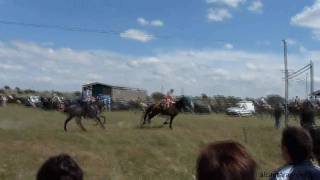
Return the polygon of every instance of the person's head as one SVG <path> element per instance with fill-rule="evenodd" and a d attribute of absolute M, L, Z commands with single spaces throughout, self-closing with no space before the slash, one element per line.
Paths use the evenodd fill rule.
<path fill-rule="evenodd" d="M 47 160 L 44 163 L 39 170 L 37 174 L 37 180 L 83 180 L 83 173 L 81 169 L 75 161 L 68 155 L 64 154 L 59 154 L 61 155 L 51 157 Z"/>
<path fill-rule="evenodd" d="M 296 164 L 302 162 L 306 160 L 310 160 L 312 157 L 312 152 L 313 146 L 312 139 L 309 133 L 305 129 L 297 127 L 289 127 L 283 130 L 282 137 L 281 145 L 282 147 L 282 152 L 284 160 L 288 163 L 291 163 Z"/>
<path fill-rule="evenodd" d="M 257 165 L 253 158 L 249 155 L 245 148 L 240 144 L 236 142 L 232 141 L 222 141 L 220 142 L 212 143 L 206 146 L 201 152 L 198 158 L 197 165 L 197 180 L 230 180 L 234 179 L 241 180 L 252 180 L 256 179 L 255 174 Z"/>

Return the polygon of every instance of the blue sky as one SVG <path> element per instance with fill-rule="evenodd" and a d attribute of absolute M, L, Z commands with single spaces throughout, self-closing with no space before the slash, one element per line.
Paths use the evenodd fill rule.
<path fill-rule="evenodd" d="M 54 1 L 32 0 L 0 0 L 0 71 L 0 85 L 20 86 L 24 88 L 68 90 L 78 90 L 83 82 L 100 81 L 111 84 L 132 86 L 146 89 L 150 92 L 159 90 L 162 85 L 165 89 L 174 88 L 178 95 L 182 87 L 187 94 L 198 95 L 205 92 L 209 95 L 219 94 L 241 96 L 262 96 L 273 93 L 283 94 L 283 86 L 281 70 L 282 66 L 282 39 L 287 39 L 289 46 L 289 69 L 297 69 L 306 64 L 311 59 L 315 62 L 315 66 L 320 65 L 320 51 L 319 47 L 320 31 L 320 1 L 316 0 L 293 1 L 289 0 L 194 0 L 184 1 L 180 0 L 172 1 L 166 0 L 158 1 L 142 0 L 136 1 L 114 0 L 58 0 Z M 1 24 L 1 22 L 13 22 L 70 28 L 76 28 L 110 32 L 106 33 L 78 32 L 52 28 L 37 28 L 28 26 Z M 293 81 L 290 87 L 290 95 L 305 96 L 305 76 L 302 74 L 301 80 Z M 320 74 L 316 71 L 316 88 L 319 88 Z"/>

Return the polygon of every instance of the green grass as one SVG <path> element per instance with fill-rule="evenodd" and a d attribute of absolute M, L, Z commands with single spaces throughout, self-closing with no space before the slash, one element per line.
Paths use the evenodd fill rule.
<path fill-rule="evenodd" d="M 259 164 L 259 173 L 264 171 L 268 172 L 278 167 L 282 164 L 279 145 L 281 131 L 273 128 L 273 119 L 265 117 L 261 118 L 255 117 L 245 118 L 229 117 L 223 114 L 201 115 L 178 115 L 174 122 L 172 131 L 167 127 L 159 128 L 164 119 L 156 117 L 151 126 L 141 129 L 137 128 L 141 115 L 130 112 L 114 112 L 105 114 L 107 118 L 106 130 L 103 130 L 92 121 L 84 119 L 84 125 L 89 131 L 83 133 L 74 121 L 70 121 L 67 134 L 63 130 L 63 125 L 66 115 L 59 112 L 44 111 L 37 109 L 26 108 L 21 106 L 11 105 L 0 110 L 0 179 L 27 180 L 34 179 L 37 171 L 41 164 L 50 156 L 66 152 L 76 159 L 85 172 L 85 179 L 92 180 L 150 180 L 190 180 L 194 179 L 196 159 L 200 148 L 209 142 L 232 139 L 244 144 Z M 246 140 L 244 134 L 248 134 Z"/>

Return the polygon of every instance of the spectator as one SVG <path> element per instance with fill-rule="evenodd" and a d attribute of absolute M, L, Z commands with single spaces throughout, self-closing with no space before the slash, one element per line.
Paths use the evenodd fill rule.
<path fill-rule="evenodd" d="M 282 115 L 282 110 L 283 112 L 281 105 L 282 104 L 277 104 L 274 109 L 275 124 L 276 129 L 279 129 L 281 125 L 281 121 L 280 120 L 282 119 L 280 119 Z"/>
<path fill-rule="evenodd" d="M 249 155 L 244 147 L 240 144 L 236 142 L 230 141 L 221 141 L 223 142 L 212 143 L 205 147 L 201 152 L 197 162 L 197 180 L 255 180 L 255 174 L 257 165 L 253 158 Z"/>
<path fill-rule="evenodd" d="M 62 154 L 50 158 L 42 165 L 37 174 L 37 180 L 83 180 L 83 173 L 81 169 L 73 159 L 68 155 L 64 154 Z"/>
<path fill-rule="evenodd" d="M 315 117 L 315 115 L 313 106 L 310 101 L 304 101 L 302 105 L 302 109 L 300 115 L 300 123 L 301 127 L 308 129 L 312 129 L 315 125 L 314 115 Z"/>
<path fill-rule="evenodd" d="M 283 158 L 285 160 L 286 164 L 282 167 L 274 172 L 269 180 L 315 180 L 320 179 L 320 168 L 312 164 L 311 160 L 312 156 L 312 150 L 313 148 L 312 139 L 309 133 L 305 129 L 296 127 L 288 127 L 283 131 L 282 136 L 281 146 Z"/>

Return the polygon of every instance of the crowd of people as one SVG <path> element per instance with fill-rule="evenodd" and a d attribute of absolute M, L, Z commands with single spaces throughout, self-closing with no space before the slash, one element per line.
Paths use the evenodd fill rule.
<path fill-rule="evenodd" d="M 244 146 L 237 142 L 229 140 L 227 141 L 220 141 L 211 143 L 205 146 L 199 153 L 196 164 L 196 180 L 255 180 L 258 176 L 257 169 L 258 165 L 257 163 Z M 305 128 L 299 127 L 287 127 L 282 131 L 281 147 L 282 157 L 285 163 L 282 167 L 270 173 L 258 173 L 263 174 L 263 178 L 271 180 L 316 180 L 320 179 L 320 169 L 313 160 L 313 141 L 311 136 Z M 61 155 L 54 156 L 45 161 L 38 171 L 37 176 L 37 180 L 82 180 L 84 175 L 83 171 L 76 161 L 67 154 L 59 154 Z"/>

